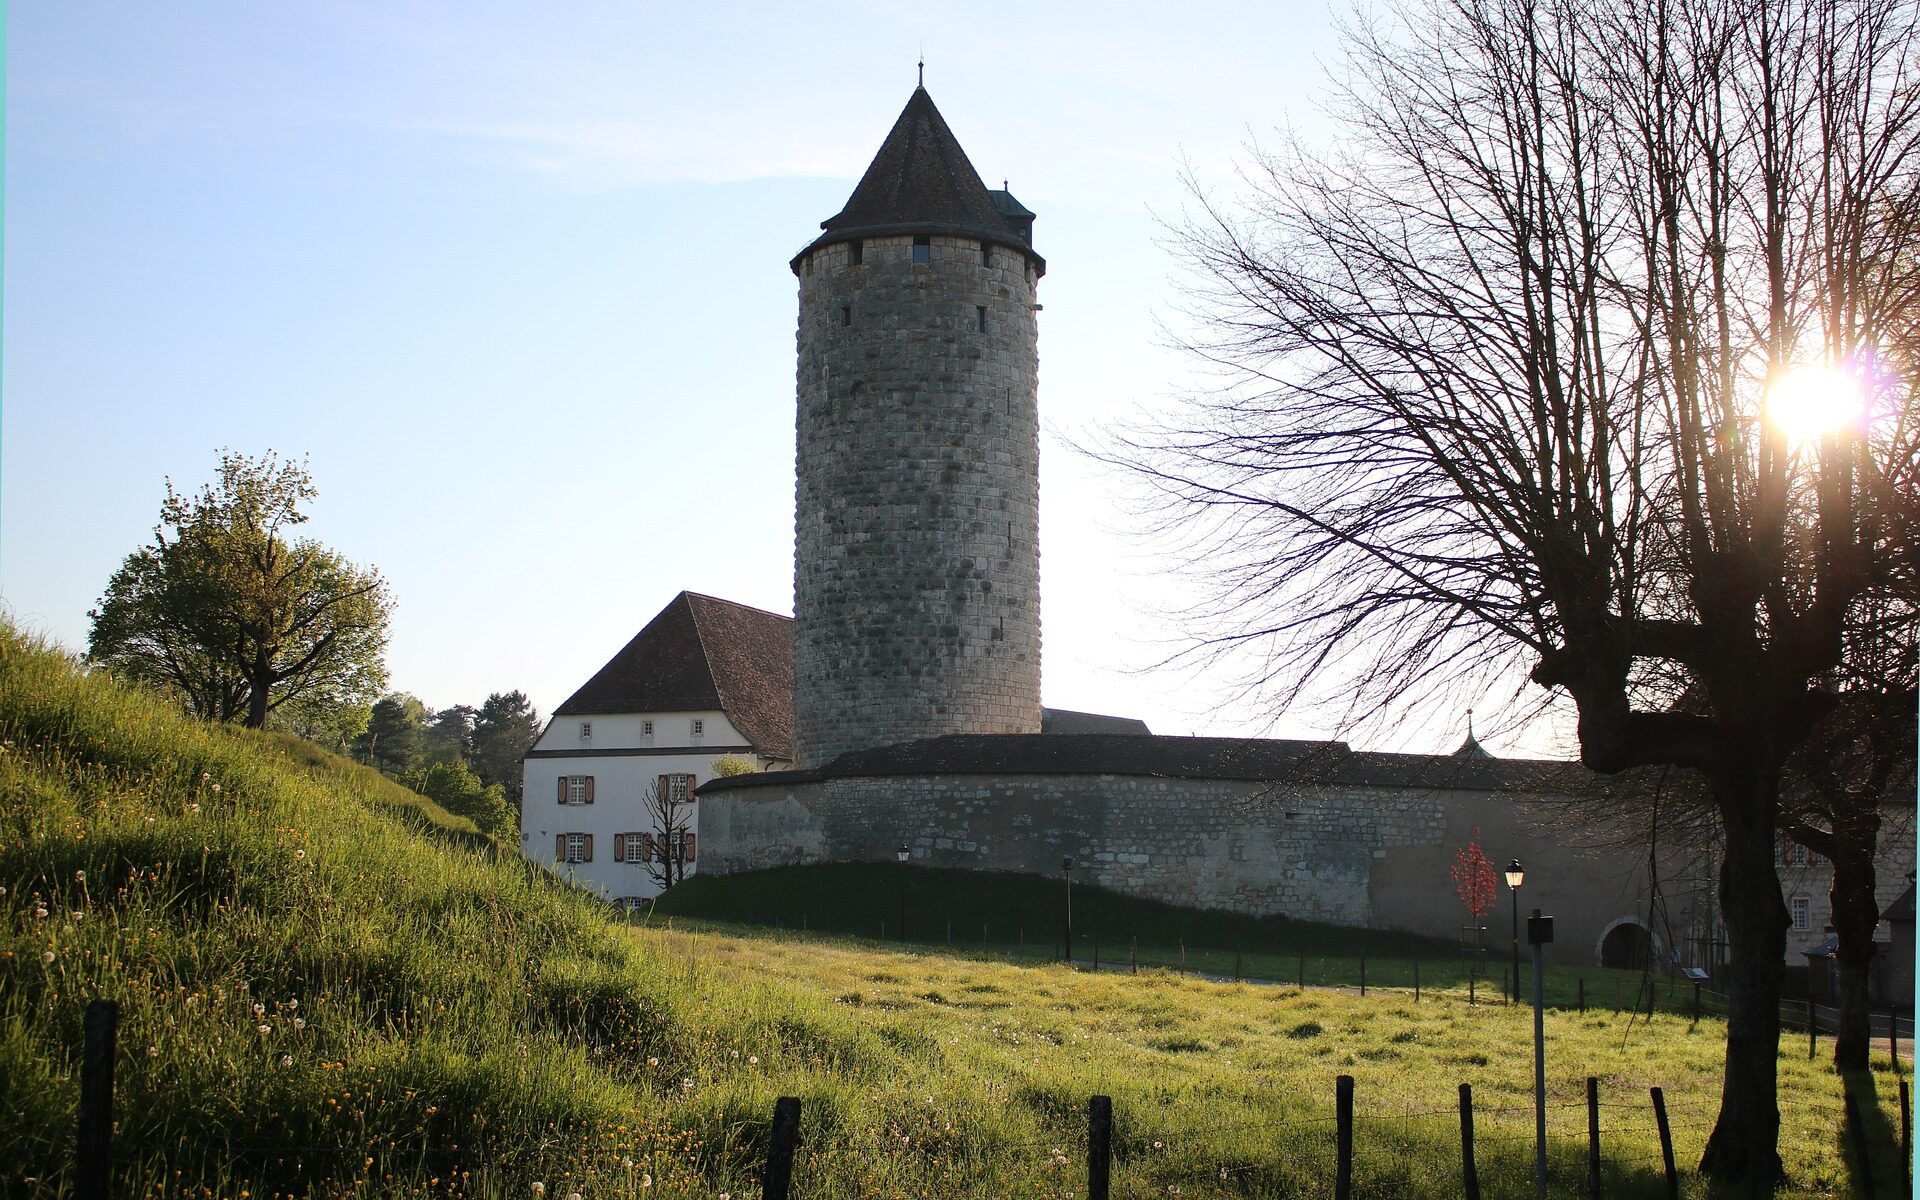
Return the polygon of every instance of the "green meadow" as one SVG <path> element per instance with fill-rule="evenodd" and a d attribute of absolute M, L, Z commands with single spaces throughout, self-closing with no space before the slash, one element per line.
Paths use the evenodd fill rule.
<path fill-rule="evenodd" d="M 0 637 L 0 1195 L 71 1195 L 82 1012 L 94 997 L 121 1004 L 113 1194 L 124 1197 L 418 1196 L 753 1197 L 774 1098 L 804 1101 L 795 1194 L 808 1197 L 1083 1197 L 1087 1097 L 1114 1099 L 1116 1196 L 1331 1196 L 1335 1077 L 1356 1078 L 1356 1195 L 1370 1197 L 1458 1196 L 1457 1086 L 1469 1082 L 1476 1098 L 1482 1187 L 1488 1198 L 1531 1195 L 1530 1015 L 1499 1004 L 1470 1005 L 1451 980 L 1413 994 L 1212 982 L 1163 970 L 1089 972 L 1003 952 L 987 928 L 976 947 L 884 943 L 853 925 L 850 905 L 885 906 L 886 873 L 864 900 L 816 877 L 806 894 L 840 895 L 846 928 L 764 928 L 689 889 L 682 913 L 632 924 L 385 778 L 294 740 L 196 724 L 9 631 Z M 1600 1077 L 1607 1196 L 1663 1196 L 1649 1086 L 1666 1089 L 1682 1168 L 1696 1160 L 1716 1105 L 1722 1028 L 1711 1019 L 1556 1009 L 1546 1016 L 1554 1194 L 1584 1195 L 1584 1078 Z M 1844 1089 L 1864 1101 L 1882 1191 L 1902 1195 L 1895 1076 L 1886 1068 L 1845 1082 L 1790 1042 L 1781 1053 L 1783 1140 L 1791 1196 L 1855 1195 L 1862 1169 L 1842 1149 Z M 1381 940 L 1379 969 L 1446 948 Z M 1269 953 L 1250 931 L 1221 926 L 1246 955 Z M 1271 930 L 1299 955 L 1319 930 Z M 1209 917 L 1160 913 L 1183 930 Z M 1688 1170 L 1683 1194 L 1711 1194 Z"/>

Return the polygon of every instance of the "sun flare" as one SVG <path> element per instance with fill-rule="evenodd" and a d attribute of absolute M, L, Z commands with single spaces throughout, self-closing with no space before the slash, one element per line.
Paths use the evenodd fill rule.
<path fill-rule="evenodd" d="M 1767 419 L 1794 445 L 1808 444 L 1823 436 L 1859 426 L 1864 414 L 1864 399 L 1859 380 L 1851 373 L 1829 366 L 1798 366 L 1785 371 L 1769 385 L 1767 397 Z"/>

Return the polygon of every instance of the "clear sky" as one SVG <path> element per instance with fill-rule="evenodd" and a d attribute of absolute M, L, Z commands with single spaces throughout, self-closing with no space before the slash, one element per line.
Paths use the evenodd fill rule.
<path fill-rule="evenodd" d="M 190 489 L 212 478 L 218 448 L 308 456 L 320 491 L 308 530 L 357 562 L 379 566 L 398 600 L 389 659 L 394 685 L 438 707 L 520 687 L 547 713 L 682 588 L 791 613 L 794 286 L 786 261 L 839 208 L 910 94 L 924 52 L 927 87 L 983 177 L 1037 212 L 1036 247 L 1047 259 L 1041 339 L 1044 698 L 1047 705 L 1141 716 L 1159 733 L 1318 733 L 1182 672 L 1142 670 L 1180 644 L 1179 581 L 1128 530 L 1117 481 L 1067 447 L 1205 380 L 1198 364 L 1169 346 L 1180 323 L 1177 261 L 1159 221 L 1180 218 L 1182 164 L 1227 187 L 1249 141 L 1316 129 L 1336 17 L 1323 0 L 1252 3 L 551 3 L 101 3 L 13 0 L 7 47 L 4 375 L 0 397 L 0 595 L 16 620 L 81 649 L 89 610 L 123 556 L 150 537 L 167 477 Z M 1378 748 L 1451 749 L 1461 725 L 1403 728 Z"/>

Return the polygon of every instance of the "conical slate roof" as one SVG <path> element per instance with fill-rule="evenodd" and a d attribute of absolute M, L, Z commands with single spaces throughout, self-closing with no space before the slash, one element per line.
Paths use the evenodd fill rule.
<path fill-rule="evenodd" d="M 554 716 L 720 710 L 760 753 L 780 758 L 792 756 L 792 619 L 698 593 L 682 592 L 589 680 L 554 711 Z"/>
<path fill-rule="evenodd" d="M 1031 213 L 1007 192 L 989 192 L 924 87 L 917 87 L 841 212 L 820 223 L 825 233 L 795 257 L 794 264 L 818 246 L 870 236 L 932 234 L 977 238 L 1024 251 L 1043 269 L 1038 256 L 1031 254 Z"/>

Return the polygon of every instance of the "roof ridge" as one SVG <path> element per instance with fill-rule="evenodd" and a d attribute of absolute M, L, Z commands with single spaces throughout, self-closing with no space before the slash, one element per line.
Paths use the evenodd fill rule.
<path fill-rule="evenodd" d="M 683 589 L 678 595 L 691 599 L 699 599 L 753 612 L 791 622 L 794 617 L 779 612 L 709 594 L 696 592 L 689 589 Z"/>

